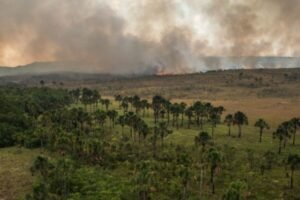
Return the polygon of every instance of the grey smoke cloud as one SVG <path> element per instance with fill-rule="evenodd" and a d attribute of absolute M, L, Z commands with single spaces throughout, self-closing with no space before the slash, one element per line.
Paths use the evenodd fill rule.
<path fill-rule="evenodd" d="M 97 71 L 120 73 L 137 73 L 152 70 L 163 70 L 171 72 L 188 72 L 207 68 L 207 66 L 220 67 L 220 63 L 214 59 L 201 59 L 205 56 L 300 56 L 300 4 L 299 0 L 202 0 L 190 0 L 186 1 L 174 0 L 124 0 L 122 5 L 119 0 L 112 3 L 100 0 L 0 0 L 0 64 L 13 65 L 30 63 L 36 61 L 70 61 L 79 67 L 86 66 Z M 133 6 L 120 9 L 127 11 L 119 14 L 120 8 L 124 3 Z M 119 9 L 114 6 L 120 4 Z"/>

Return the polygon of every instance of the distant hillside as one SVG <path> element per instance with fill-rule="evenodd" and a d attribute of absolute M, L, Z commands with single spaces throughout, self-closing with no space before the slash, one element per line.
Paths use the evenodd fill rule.
<path fill-rule="evenodd" d="M 197 69 L 194 69 L 194 72 L 215 70 L 220 69 L 233 69 L 266 68 L 300 68 L 300 57 L 204 57 L 199 60 L 199 64 Z M 38 62 L 27 65 L 15 67 L 16 68 L 8 67 L 0 67 L 0 77 L 6 76 L 27 75 L 35 75 L 56 74 L 64 72 L 69 73 L 88 73 L 86 74 L 95 73 L 104 73 L 99 68 L 91 66 L 87 66 L 73 62 Z M 158 72 L 154 70 L 144 71 L 142 72 L 136 72 L 136 74 L 155 74 Z M 117 71 L 107 73 L 118 74 Z"/>
<path fill-rule="evenodd" d="M 91 73 L 94 71 L 92 67 L 86 66 L 81 66 L 76 63 L 70 62 L 36 62 L 34 63 L 22 66 L 12 67 L 0 67 L 0 76 L 5 76 L 26 75 L 35 75 L 48 74 L 66 72 L 80 72 Z"/>

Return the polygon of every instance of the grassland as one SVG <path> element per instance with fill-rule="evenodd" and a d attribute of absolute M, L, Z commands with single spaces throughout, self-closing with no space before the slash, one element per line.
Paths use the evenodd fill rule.
<path fill-rule="evenodd" d="M 32 165 L 34 159 L 41 153 L 40 150 L 32 150 L 16 147 L 11 148 L 6 148 L 0 149 L 0 200 L 8 200 L 19 199 L 23 198 L 25 194 L 31 190 L 34 179 L 35 178 L 31 175 L 30 168 Z"/>

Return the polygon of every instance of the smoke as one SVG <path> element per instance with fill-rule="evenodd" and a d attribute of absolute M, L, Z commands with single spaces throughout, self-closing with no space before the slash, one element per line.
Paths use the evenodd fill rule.
<path fill-rule="evenodd" d="M 222 67 L 224 63 L 216 59 L 202 57 L 211 56 L 300 56 L 300 36 L 299 32 L 300 24 L 300 5 L 299 0 L 231 0 L 214 1 L 208 0 L 199 1 L 195 0 L 182 1 L 178 0 L 111 0 L 109 3 L 103 0 L 0 0 L 0 65 L 16 65 L 25 64 L 37 61 L 70 61 L 74 67 L 83 71 L 87 68 L 103 72 L 120 73 L 139 73 L 147 71 L 163 71 L 175 73 L 181 73 Z"/>

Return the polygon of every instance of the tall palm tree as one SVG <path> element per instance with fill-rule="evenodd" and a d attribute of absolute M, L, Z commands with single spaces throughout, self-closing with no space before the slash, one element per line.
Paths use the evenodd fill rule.
<path fill-rule="evenodd" d="M 114 128 L 116 117 L 117 119 L 118 113 L 118 112 L 114 110 L 109 110 L 107 113 L 107 115 L 110 119 L 112 128 Z"/>
<path fill-rule="evenodd" d="M 212 149 L 209 149 L 207 157 L 208 161 L 210 164 L 210 180 L 212 187 L 212 194 L 215 194 L 215 185 L 214 178 L 216 169 L 219 167 L 222 161 L 222 156 L 220 152 L 214 148 L 210 148 Z"/>
<path fill-rule="evenodd" d="M 96 110 L 93 114 L 94 115 L 94 119 L 102 128 L 104 124 L 107 116 L 107 113 L 104 111 L 100 110 Z"/>
<path fill-rule="evenodd" d="M 243 112 L 239 111 L 235 113 L 234 116 L 234 124 L 238 126 L 239 131 L 238 132 L 238 137 L 240 138 L 242 134 L 242 127 L 243 125 L 247 125 L 248 123 L 248 119 L 247 117 Z"/>
<path fill-rule="evenodd" d="M 151 138 L 153 150 L 153 156 L 156 157 L 157 144 L 157 140 L 160 134 L 160 130 L 159 127 L 155 126 L 154 126 L 153 130 L 153 134 Z"/>
<path fill-rule="evenodd" d="M 205 147 L 207 143 L 208 144 L 211 139 L 211 138 L 207 132 L 201 131 L 203 132 L 200 132 L 198 136 L 195 136 L 195 144 L 198 145 L 202 145 L 202 151 L 205 151 Z"/>
<path fill-rule="evenodd" d="M 282 142 L 286 140 L 286 138 L 290 137 L 289 136 L 289 132 L 287 128 L 286 126 L 285 128 L 285 126 L 281 124 L 273 134 L 273 137 L 278 139 L 279 141 L 278 155 L 279 154 L 281 154 L 282 144 Z"/>
<path fill-rule="evenodd" d="M 211 124 L 212 135 L 212 139 L 214 139 L 214 130 L 218 123 L 220 123 L 220 121 L 221 117 L 218 111 L 214 109 L 210 112 L 209 117 L 209 121 Z"/>
<path fill-rule="evenodd" d="M 108 111 L 110 103 L 110 100 L 108 99 L 102 99 L 101 102 L 101 104 L 105 106 L 106 110 L 107 111 Z"/>
<path fill-rule="evenodd" d="M 228 116 L 227 114 L 224 120 L 224 122 L 228 127 L 228 136 L 231 136 L 231 126 L 233 125 L 234 119 L 232 114 L 228 114 Z"/>
<path fill-rule="evenodd" d="M 168 135 L 172 133 L 172 130 L 168 129 L 168 126 L 166 122 L 160 122 L 159 125 L 159 132 L 161 140 L 161 145 L 163 148 L 164 144 L 164 138 Z"/>
<path fill-rule="evenodd" d="M 203 106 L 202 102 L 198 101 L 194 103 L 193 106 L 193 110 L 195 114 L 196 119 L 196 123 L 199 127 L 200 125 L 200 119 L 204 110 L 204 104 Z"/>
<path fill-rule="evenodd" d="M 185 115 L 187 116 L 188 120 L 188 127 L 189 129 L 192 121 L 193 113 L 193 108 L 191 107 L 187 108 L 185 111 Z"/>
<path fill-rule="evenodd" d="M 180 104 L 180 108 L 181 120 L 181 127 L 183 127 L 183 124 L 185 111 L 187 104 L 185 102 L 181 102 Z"/>
<path fill-rule="evenodd" d="M 125 114 L 125 121 L 126 125 L 130 128 L 130 132 L 132 139 L 133 137 L 133 127 L 136 120 L 134 119 L 136 119 L 136 115 L 132 112 L 129 112 Z"/>
<path fill-rule="evenodd" d="M 163 101 L 164 103 L 164 99 L 161 96 L 157 95 L 153 97 L 152 100 L 152 105 L 154 116 L 154 123 L 156 124 L 159 120 L 160 110 L 161 112 Z"/>
<path fill-rule="evenodd" d="M 138 114 L 141 108 L 141 101 L 139 96 L 135 95 L 136 96 L 133 96 L 132 100 L 132 104 L 135 109 L 136 114 Z"/>
<path fill-rule="evenodd" d="M 292 118 L 290 121 L 290 122 L 292 129 L 293 141 L 293 145 L 295 145 L 296 135 L 297 130 L 300 128 L 300 118 Z"/>
<path fill-rule="evenodd" d="M 254 126 L 259 128 L 259 142 L 262 142 L 262 138 L 263 130 L 266 129 L 270 129 L 269 125 L 268 124 L 265 120 L 260 118 L 261 119 L 259 119 L 255 122 Z"/>
<path fill-rule="evenodd" d="M 173 120 L 172 120 L 173 122 L 172 123 L 174 127 L 176 123 L 177 130 L 179 128 L 178 119 L 179 116 L 181 111 L 180 105 L 177 103 L 176 103 L 172 105 L 171 108 L 171 112 L 173 116 Z"/>
<path fill-rule="evenodd" d="M 121 107 L 121 103 L 123 99 L 123 97 L 119 94 L 117 95 L 115 95 L 115 102 L 116 100 L 119 104 L 119 107 Z"/>
<path fill-rule="evenodd" d="M 124 133 L 124 127 L 126 124 L 126 119 L 124 115 L 120 116 L 118 118 L 118 123 L 122 128 L 122 136 Z"/>
<path fill-rule="evenodd" d="M 124 98 L 120 106 L 123 108 L 124 114 L 128 112 L 128 107 L 129 107 L 128 103 Z"/>
<path fill-rule="evenodd" d="M 87 88 L 83 88 L 82 93 L 81 101 L 84 105 L 87 112 L 87 106 L 93 102 L 93 93 L 94 95 L 93 91 Z"/>
<path fill-rule="evenodd" d="M 300 156 L 296 154 L 291 154 L 288 156 L 287 163 L 290 167 L 291 171 L 290 180 L 290 188 L 293 189 L 294 183 L 294 171 L 300 167 Z"/>
<path fill-rule="evenodd" d="M 294 130 L 293 123 L 292 125 L 291 121 L 286 121 L 280 124 L 282 125 L 279 126 L 283 127 L 283 128 L 286 132 L 286 137 L 284 137 L 283 144 L 283 148 L 287 147 L 286 146 L 286 144 L 288 140 L 289 139 L 291 138 L 291 134 L 292 134 Z"/>
<path fill-rule="evenodd" d="M 146 110 L 148 105 L 148 101 L 145 99 L 144 99 L 140 101 L 141 108 L 143 111 L 143 117 L 145 117 Z"/>
<path fill-rule="evenodd" d="M 163 102 L 163 106 L 166 111 L 167 115 L 167 122 L 169 125 L 170 121 L 170 115 L 172 104 L 169 100 L 164 99 Z"/>

